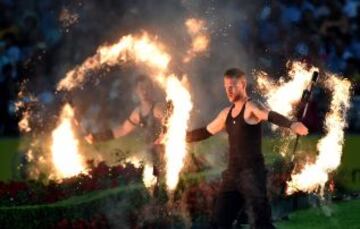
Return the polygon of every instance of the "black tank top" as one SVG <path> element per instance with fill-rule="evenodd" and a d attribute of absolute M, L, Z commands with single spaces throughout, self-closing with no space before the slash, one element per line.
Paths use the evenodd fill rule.
<path fill-rule="evenodd" d="M 244 112 L 246 103 L 244 103 L 241 111 L 237 116 L 233 118 L 231 114 L 234 107 L 234 104 L 228 113 L 226 120 L 226 130 L 228 134 L 229 148 L 229 157 L 228 170 L 236 172 L 237 171 L 250 168 L 259 168 L 259 169 L 264 167 L 264 161 L 263 156 L 261 152 L 261 123 L 253 125 L 247 124 L 244 119 Z"/>

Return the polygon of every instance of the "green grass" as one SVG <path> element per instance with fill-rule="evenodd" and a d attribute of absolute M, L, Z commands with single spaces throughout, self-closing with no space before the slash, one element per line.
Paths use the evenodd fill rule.
<path fill-rule="evenodd" d="M 279 229 L 319 229 L 340 229 L 344 228 L 349 229 L 360 229 L 360 200 L 354 200 L 352 201 L 348 201 L 336 204 L 322 206 L 321 208 L 316 208 L 305 210 L 298 211 L 290 215 L 290 221 L 283 221 L 276 224 Z"/>
<path fill-rule="evenodd" d="M 15 158 L 16 160 L 16 155 L 19 145 L 19 140 L 14 138 L 10 139 L 1 139 L 0 142 L 0 180 L 9 180 L 13 178 L 14 162 Z"/>

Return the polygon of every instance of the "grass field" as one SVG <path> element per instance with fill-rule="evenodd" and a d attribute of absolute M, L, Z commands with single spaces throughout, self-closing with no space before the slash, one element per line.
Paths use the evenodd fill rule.
<path fill-rule="evenodd" d="M 360 229 L 360 200 L 353 200 L 335 204 L 327 205 L 320 208 L 316 208 L 305 210 L 298 211 L 290 215 L 290 221 L 285 221 L 279 222 L 276 224 L 279 229 L 344 229 L 342 228 L 351 229 Z"/>
<path fill-rule="evenodd" d="M 19 144 L 20 143 L 18 139 L 1 139 L 0 142 L 0 180 L 5 181 L 3 180 L 8 180 L 13 178 L 13 172 L 14 174 L 13 167 L 14 165 L 17 152 L 18 152 Z"/>

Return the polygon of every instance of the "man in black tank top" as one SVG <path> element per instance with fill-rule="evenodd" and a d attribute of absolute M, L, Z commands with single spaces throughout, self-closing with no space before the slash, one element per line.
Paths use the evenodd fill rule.
<path fill-rule="evenodd" d="M 227 96 L 232 105 L 226 108 L 209 124 L 205 127 L 194 130 L 187 133 L 187 142 L 201 141 L 223 130 L 228 133 L 229 151 L 229 160 L 227 168 L 223 173 L 221 188 L 215 203 L 214 216 L 217 228 L 232 228 L 232 225 L 243 204 L 245 207 L 251 228 L 261 229 L 274 228 L 271 221 L 271 209 L 266 196 L 266 173 L 263 155 L 261 152 L 261 123 L 264 121 L 269 121 L 279 126 L 289 128 L 295 133 L 301 135 L 306 135 L 308 132 L 307 128 L 300 122 L 293 122 L 285 117 L 273 111 L 269 111 L 264 108 L 258 106 L 249 99 L 246 92 L 246 81 L 245 74 L 239 69 L 233 68 L 226 71 L 224 75 L 224 85 Z"/>

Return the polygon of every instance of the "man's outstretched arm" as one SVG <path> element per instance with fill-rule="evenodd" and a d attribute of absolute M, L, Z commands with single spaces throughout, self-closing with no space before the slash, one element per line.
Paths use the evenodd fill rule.
<path fill-rule="evenodd" d="M 253 114 L 261 121 L 268 121 L 272 123 L 281 127 L 290 128 L 295 134 L 302 135 L 307 135 L 308 133 L 308 129 L 301 122 L 293 121 L 282 115 L 274 111 L 261 107 L 257 105 L 252 102 L 248 102 L 247 106 L 248 106 Z"/>
<path fill-rule="evenodd" d="M 112 139 L 121 137 L 125 136 L 133 131 L 138 123 L 139 123 L 139 116 L 138 111 L 139 110 L 135 109 L 128 118 L 128 119 L 115 128 L 113 129 L 107 129 L 103 131 L 95 133 L 92 133 L 85 137 L 86 140 L 90 143 L 107 141 Z"/>
<path fill-rule="evenodd" d="M 225 128 L 225 122 L 228 111 L 229 113 L 229 108 L 225 108 L 224 110 L 220 112 L 216 118 L 205 127 L 200 128 L 190 131 L 187 132 L 186 137 L 186 141 L 190 143 L 191 142 L 195 142 L 204 140 L 216 134 L 221 131 Z"/>

